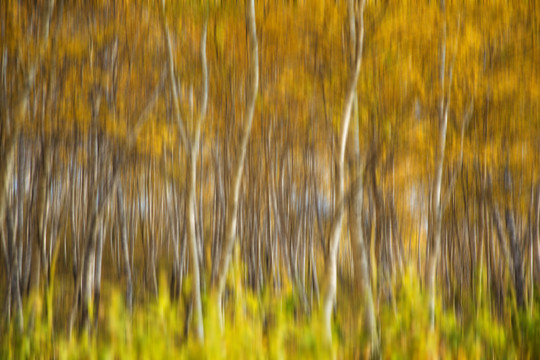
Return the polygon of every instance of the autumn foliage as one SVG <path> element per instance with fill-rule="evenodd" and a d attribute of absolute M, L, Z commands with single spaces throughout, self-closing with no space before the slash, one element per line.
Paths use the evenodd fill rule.
<path fill-rule="evenodd" d="M 271 357 L 538 358 L 540 346 L 540 4 L 527 0 L 456 1 L 350 0 L 129 1 L 5 0 L 0 5 L 0 231 L 2 262 L 0 269 L 0 358 L 147 357 L 267 358 Z"/>

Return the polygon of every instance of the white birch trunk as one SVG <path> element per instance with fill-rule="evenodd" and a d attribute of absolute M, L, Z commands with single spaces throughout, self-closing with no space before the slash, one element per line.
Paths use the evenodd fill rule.
<path fill-rule="evenodd" d="M 357 189 L 350 199 L 349 214 L 350 233 L 354 260 L 354 266 L 355 276 L 359 282 L 362 295 L 364 310 L 364 329 L 369 334 L 371 343 L 371 349 L 373 354 L 378 354 L 379 345 L 374 304 L 368 262 L 368 255 L 366 249 L 362 225 L 363 183 L 363 174 L 358 133 L 359 129 L 358 121 L 355 122 L 352 134 L 352 151 L 351 174 L 352 181 L 354 182 L 353 187 Z M 355 120 L 358 120 L 358 106 L 356 101 L 354 105 L 355 116 Z"/>
<path fill-rule="evenodd" d="M 346 96 L 344 102 L 340 126 L 338 155 L 337 178 L 338 184 L 337 204 L 343 204 L 345 191 L 344 187 L 344 159 L 352 108 L 356 90 L 357 80 L 359 76 L 361 65 L 364 33 L 363 20 L 363 14 L 365 1 L 362 0 L 357 11 L 357 18 L 359 25 L 357 33 L 355 60 L 353 68 L 348 81 Z M 332 340 L 331 320 L 332 310 L 336 298 L 337 282 L 337 257 L 342 228 L 343 211 L 337 211 L 335 223 L 330 234 L 330 238 L 328 256 L 326 263 L 326 280 L 323 291 L 323 316 L 326 338 L 330 344 Z"/>
<path fill-rule="evenodd" d="M 430 223 L 431 230 L 427 233 L 432 236 L 433 242 L 433 249 L 430 253 L 426 271 L 427 277 L 427 285 L 429 304 L 429 313 L 431 329 L 434 330 L 435 314 L 435 283 L 438 260 L 440 253 L 442 212 L 441 195 L 441 191 L 446 140 L 448 111 L 449 104 L 445 97 L 445 82 L 446 60 L 446 20 L 443 20 L 440 48 L 440 65 L 439 74 L 441 90 L 441 97 L 439 105 L 439 146 L 436 153 L 435 170 L 435 175 L 433 187 L 433 195 L 431 213 L 432 220 Z M 440 0 L 440 7 L 444 17 L 444 0 Z"/>
<path fill-rule="evenodd" d="M 236 236 L 238 201 L 241 181 L 248 140 L 250 136 L 253 120 L 259 80 L 258 43 L 256 29 L 254 0 L 249 0 L 248 18 L 249 38 L 251 50 L 250 59 L 251 57 L 251 82 L 252 86 L 247 104 L 245 121 L 241 134 L 240 144 L 233 163 L 232 172 L 232 178 L 229 187 L 229 194 L 226 213 L 225 234 L 225 242 L 220 256 L 216 282 L 213 286 L 213 295 L 219 310 L 221 306 L 221 299 L 225 289 L 226 282 L 232 251 Z"/>
<path fill-rule="evenodd" d="M 187 198 L 188 202 L 187 211 L 187 236 L 190 255 L 190 262 L 192 277 L 192 305 L 194 310 L 195 320 L 195 331 L 197 339 L 202 342 L 204 341 L 204 330 L 202 312 L 202 306 L 200 284 L 200 275 L 196 227 L 196 192 L 197 170 L 197 161 L 199 150 L 200 136 L 201 126 L 206 116 L 208 95 L 208 74 L 206 52 L 206 25 L 205 23 L 201 41 L 201 57 L 203 76 L 203 97 L 199 116 L 196 120 L 193 132 L 193 139 L 190 139 L 187 135 L 180 111 L 180 102 L 176 83 L 174 67 L 174 60 L 172 52 L 172 45 L 169 31 L 166 23 L 165 14 L 164 1 L 160 9 L 160 19 L 166 42 L 168 62 L 169 74 L 173 96 L 173 103 L 174 111 L 179 132 L 188 157 L 187 162 L 188 186 Z"/>

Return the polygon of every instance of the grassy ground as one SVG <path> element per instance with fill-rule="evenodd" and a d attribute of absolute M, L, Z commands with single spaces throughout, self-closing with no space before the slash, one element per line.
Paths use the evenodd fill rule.
<path fill-rule="evenodd" d="M 99 328 L 90 334 L 76 334 L 70 340 L 52 316 L 56 311 L 53 305 L 54 284 L 46 297 L 35 297 L 26 302 L 24 331 L 20 333 L 12 326 L 4 329 L 0 350 L 0 358 L 73 358 L 122 359 L 203 358 L 213 359 L 274 358 L 365 358 L 370 354 L 369 343 L 362 331 L 360 295 L 341 288 L 334 323 L 334 341 L 332 347 L 323 341 L 323 329 L 316 310 L 309 316 L 302 312 L 297 297 L 291 288 L 280 295 L 265 293 L 256 295 L 236 285 L 232 290 L 222 329 L 217 315 L 205 298 L 205 342 L 201 344 L 191 337 L 185 323 L 187 307 L 182 301 L 172 302 L 167 291 L 166 278 L 161 276 L 159 296 L 145 305 L 137 306 L 131 315 L 126 312 L 121 289 L 111 286 L 104 287 L 103 307 L 99 315 Z M 399 282 L 393 302 L 379 302 L 378 321 L 381 343 L 380 354 L 382 358 L 540 358 L 540 317 L 536 311 L 520 312 L 511 310 L 509 314 L 494 317 L 490 314 L 489 299 L 479 299 L 464 311 L 457 312 L 448 306 L 445 310 L 439 301 L 435 328 L 430 328 L 427 309 L 427 300 L 413 270 L 408 270 Z"/>

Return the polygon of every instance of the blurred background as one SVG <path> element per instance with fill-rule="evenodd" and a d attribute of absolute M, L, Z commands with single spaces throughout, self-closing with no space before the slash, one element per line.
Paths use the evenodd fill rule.
<path fill-rule="evenodd" d="M 122 355 L 111 343 L 110 308 L 117 293 L 126 312 L 153 314 L 147 307 L 164 297 L 172 310 L 171 341 L 183 355 L 183 346 L 219 330 L 235 324 L 261 329 L 250 341 L 269 351 L 283 346 L 285 354 L 317 349 L 325 335 L 312 323 L 330 308 L 333 322 L 330 338 L 339 357 L 388 356 L 403 350 L 403 357 L 501 356 L 497 349 L 527 357 L 538 357 L 538 292 L 540 284 L 540 5 L 535 1 L 404 1 L 398 0 L 222 1 L 4 1 L 0 5 L 0 224 L 1 243 L 0 290 L 5 357 L 15 357 L 24 348 L 28 357 L 42 343 L 50 352 L 43 357 L 56 357 L 61 339 L 85 331 Z M 271 345 L 279 322 L 272 308 L 285 312 L 286 345 Z M 49 325 L 25 349 L 16 334 L 33 334 L 40 318 Z M 221 321 L 207 320 L 216 297 Z M 243 293 L 258 304 L 251 310 Z M 149 328 L 153 316 L 141 315 Z M 302 341 L 303 330 L 314 338 Z M 229 349 L 227 339 L 218 348 Z"/>

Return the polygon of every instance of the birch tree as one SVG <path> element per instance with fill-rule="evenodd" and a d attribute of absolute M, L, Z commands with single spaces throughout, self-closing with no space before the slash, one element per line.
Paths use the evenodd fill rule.
<path fill-rule="evenodd" d="M 36 55 L 30 61 L 22 82 L 17 90 L 13 104 L 11 115 L 12 115 L 12 128 L 11 133 L 7 135 L 7 141 L 4 147 L 4 155 L 0 165 L 0 229 L 6 215 L 8 191 L 10 186 L 10 181 L 13 177 L 15 166 L 15 162 L 16 146 L 28 106 L 28 100 L 30 92 L 34 84 L 36 73 L 39 68 L 48 48 L 49 32 L 49 27 L 54 7 L 54 0 L 49 0 L 42 11 Z M 18 270 L 19 266 L 15 248 L 14 237 L 9 234 L 13 231 L 8 229 L 7 234 L 8 240 L 11 244 L 11 252 L 9 256 L 11 257 L 11 299 L 15 298 L 16 300 L 18 326 L 21 331 L 23 327 L 23 319 Z M 10 227 L 10 220 L 8 219 L 8 227 Z"/>
<path fill-rule="evenodd" d="M 443 208 L 443 204 L 441 200 L 441 193 L 446 143 L 448 120 L 448 114 L 450 103 L 450 90 L 447 91 L 445 84 L 446 66 L 446 46 L 447 28 L 445 10 L 445 0 L 440 0 L 439 4 L 442 20 L 439 48 L 439 83 L 441 95 L 438 106 L 438 121 L 439 129 L 438 146 L 436 150 L 435 167 L 435 174 L 433 182 L 433 187 L 428 234 L 428 241 L 432 241 L 433 249 L 430 253 L 426 271 L 428 296 L 429 298 L 429 313 L 431 328 L 434 329 L 435 313 L 435 284 L 438 260 L 440 255 L 441 243 L 441 228 Z M 450 68 L 449 85 L 452 81 L 452 72 L 453 68 Z"/>
<path fill-rule="evenodd" d="M 199 112 L 199 116 L 195 120 L 191 136 L 188 136 L 186 129 L 187 127 L 182 118 L 180 107 L 180 101 L 177 86 L 171 36 L 166 22 L 165 11 L 165 2 L 162 1 L 160 9 L 160 21 L 166 44 L 168 68 L 175 119 L 182 142 L 187 154 L 187 167 L 186 172 L 188 177 L 187 198 L 187 218 L 188 226 L 187 230 L 192 280 L 192 303 L 195 313 L 195 331 L 197 339 L 202 342 L 204 339 L 204 334 L 200 282 L 200 275 L 197 240 L 196 235 L 196 222 L 195 222 L 197 211 L 196 191 L 197 181 L 197 160 L 199 155 L 201 132 L 201 126 L 206 117 L 208 98 L 208 74 L 206 54 L 206 22 L 202 33 L 201 46 L 201 58 L 203 78 L 203 89 L 201 107 Z"/>
<path fill-rule="evenodd" d="M 349 75 L 342 112 L 340 126 L 338 147 L 337 172 L 336 176 L 337 180 L 337 202 L 338 206 L 344 206 L 345 194 L 345 187 L 344 166 L 345 152 L 351 116 L 356 90 L 357 81 L 359 76 L 361 66 L 364 32 L 363 17 L 365 2 L 366 1 L 362 0 L 355 5 L 349 5 L 351 10 L 354 6 L 358 29 L 356 34 L 354 64 Z M 342 229 L 343 212 L 336 208 L 336 214 L 335 223 L 330 234 L 328 255 L 327 255 L 325 275 L 326 279 L 323 297 L 323 315 L 325 330 L 325 334 L 328 341 L 332 342 L 332 334 L 331 323 L 332 309 L 336 298 L 337 280 L 337 258 Z"/>
<path fill-rule="evenodd" d="M 258 90 L 259 82 L 259 71 L 258 48 L 255 14 L 255 7 L 254 0 L 247 0 L 247 17 L 249 42 L 251 50 L 250 55 L 251 87 L 246 107 L 244 122 L 241 129 L 239 146 L 235 154 L 231 170 L 231 178 L 229 185 L 228 199 L 225 220 L 225 237 L 222 250 L 218 260 L 213 261 L 219 261 L 217 276 L 213 285 L 213 300 L 217 302 L 218 310 L 221 306 L 221 301 L 225 288 L 228 271 L 230 264 L 233 248 L 236 238 L 238 203 L 240 187 L 246 154 L 248 141 L 251 133 Z"/>

